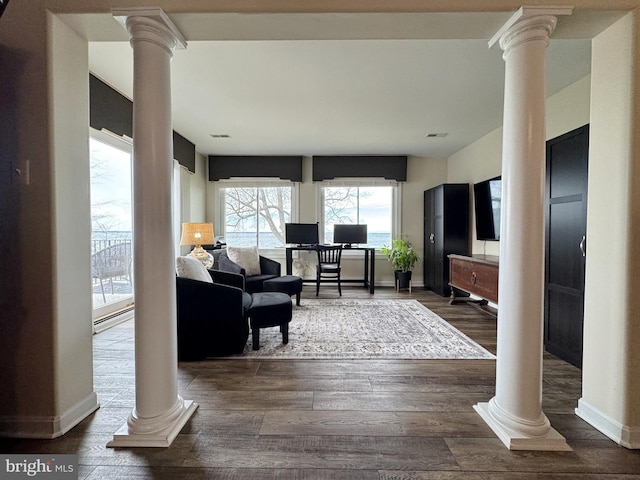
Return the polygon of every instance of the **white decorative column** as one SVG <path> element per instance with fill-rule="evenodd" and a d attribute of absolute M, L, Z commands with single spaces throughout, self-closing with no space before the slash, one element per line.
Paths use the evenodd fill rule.
<path fill-rule="evenodd" d="M 172 183 L 173 161 L 170 74 L 170 62 L 175 46 L 186 47 L 186 42 L 175 26 L 162 10 L 155 8 L 134 8 L 113 11 L 113 15 L 129 30 L 134 56 L 133 134 L 134 260 L 135 310 L 135 363 L 136 404 L 126 423 L 114 435 L 108 447 L 168 447 L 198 406 L 193 401 L 184 401 L 177 391 L 177 343 L 176 298 L 172 211 Z"/>
<path fill-rule="evenodd" d="M 487 403 L 479 403 L 474 408 L 508 448 L 514 450 L 571 450 L 564 438 L 552 428 L 542 409 L 543 308 L 544 300 L 544 226 L 545 178 L 545 51 L 557 22 L 556 15 L 571 14 L 571 8 L 522 7 L 490 41 L 490 46 L 499 40 L 506 66 L 504 108 L 502 170 L 502 218 L 500 244 L 499 307 L 497 340 L 496 395 Z"/>

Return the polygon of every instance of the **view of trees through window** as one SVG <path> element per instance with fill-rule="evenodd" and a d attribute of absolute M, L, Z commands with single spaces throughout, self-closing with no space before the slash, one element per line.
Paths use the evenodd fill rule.
<path fill-rule="evenodd" d="M 323 187 L 324 243 L 333 243 L 333 224 L 366 224 L 368 232 L 368 244 L 377 247 L 391 243 L 393 219 L 392 221 L 393 187 L 389 186 L 343 186 L 339 187 Z"/>
<path fill-rule="evenodd" d="M 225 212 L 225 241 L 231 246 L 250 246 L 257 245 L 261 248 L 276 248 L 285 244 L 285 223 L 292 222 L 292 200 L 293 186 L 278 187 L 227 187 L 223 189 Z M 333 224 L 368 224 L 368 244 L 377 247 L 391 243 L 393 219 L 393 204 L 394 186 L 329 186 L 323 188 L 323 224 L 325 228 L 320 240 L 326 243 L 333 243 Z"/>
<path fill-rule="evenodd" d="M 291 222 L 291 205 L 293 186 L 275 187 L 229 187 L 224 189 L 225 207 L 225 240 L 229 245 L 238 246 L 252 246 L 256 245 L 260 248 L 273 248 L 284 245 L 285 223 Z"/>

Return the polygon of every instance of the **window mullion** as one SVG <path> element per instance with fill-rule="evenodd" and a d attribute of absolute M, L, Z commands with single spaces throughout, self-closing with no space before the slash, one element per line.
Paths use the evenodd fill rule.
<path fill-rule="evenodd" d="M 255 189 L 256 195 L 256 245 L 258 246 L 261 244 L 259 243 L 260 235 L 260 187 L 256 187 L 256 191 Z"/>

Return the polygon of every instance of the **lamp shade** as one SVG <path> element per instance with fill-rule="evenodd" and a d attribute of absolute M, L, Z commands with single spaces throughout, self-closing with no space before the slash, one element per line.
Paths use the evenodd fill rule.
<path fill-rule="evenodd" d="M 213 223 L 182 223 L 182 232 L 180 241 L 180 245 L 204 245 L 213 244 L 215 241 L 214 236 Z"/>

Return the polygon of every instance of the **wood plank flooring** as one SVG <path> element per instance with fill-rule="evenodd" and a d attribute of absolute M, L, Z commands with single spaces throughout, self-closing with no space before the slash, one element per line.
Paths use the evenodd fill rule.
<path fill-rule="evenodd" d="M 125 420 L 135 404 L 134 379 L 133 329 L 130 321 L 94 336 L 95 387 L 102 407 L 64 437 L 49 441 L 0 439 L 0 452 L 41 453 L 79 453 L 81 467 L 78 477 L 95 480 L 131 479 L 348 480 L 438 480 L 629 479 L 640 479 L 640 452 L 621 448 L 573 414 L 582 389 L 580 370 L 546 353 L 544 359 L 543 408 L 554 427 L 568 440 L 573 452 L 512 452 L 507 450 L 471 407 L 478 402 L 490 400 L 495 390 L 495 361 L 485 360 L 420 361 L 346 360 L 214 360 L 179 364 L 179 389 L 184 398 L 198 402 L 199 408 L 169 449 L 111 449 L 104 447 Z M 448 300 L 421 289 L 396 293 L 392 288 L 377 288 L 375 298 L 415 298 L 495 354 L 496 340 L 496 318 L 472 305 L 448 305 Z M 362 288 L 344 287 L 343 298 L 366 298 L 370 295 Z M 305 287 L 302 299 L 315 297 L 313 287 Z M 337 295 L 328 287 L 320 295 L 331 299 Z"/>

